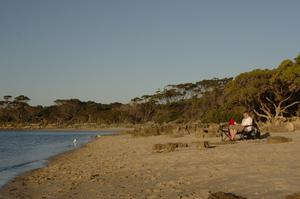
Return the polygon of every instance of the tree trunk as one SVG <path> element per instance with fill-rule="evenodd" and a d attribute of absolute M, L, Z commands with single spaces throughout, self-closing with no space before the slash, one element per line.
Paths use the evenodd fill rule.
<path fill-rule="evenodd" d="M 276 103 L 274 101 L 267 97 L 265 98 L 271 105 L 271 107 L 266 103 L 259 97 L 258 99 L 260 106 L 260 113 L 259 110 L 254 110 L 255 114 L 260 117 L 267 119 L 268 122 L 272 122 L 283 121 L 284 119 L 284 114 L 288 108 L 300 103 L 300 101 L 296 101 L 288 103 L 289 104 L 283 105 L 283 104 L 289 100 L 293 94 L 293 93 L 287 97 Z"/>

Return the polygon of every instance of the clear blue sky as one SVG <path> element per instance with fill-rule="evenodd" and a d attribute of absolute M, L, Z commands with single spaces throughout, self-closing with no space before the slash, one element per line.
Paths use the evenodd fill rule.
<path fill-rule="evenodd" d="M 300 51 L 300 0 L 225 0 L 81 0 L 0 0 L 0 95 L 27 95 L 32 99 L 31 104 L 50 105 L 57 98 L 77 98 L 84 101 L 89 100 L 104 103 L 118 101 L 126 103 L 134 97 L 154 93 L 157 89 L 169 84 L 192 82 L 215 77 L 220 78 L 234 76 L 240 73 L 257 68 L 275 68 L 283 59 L 295 57 Z"/>

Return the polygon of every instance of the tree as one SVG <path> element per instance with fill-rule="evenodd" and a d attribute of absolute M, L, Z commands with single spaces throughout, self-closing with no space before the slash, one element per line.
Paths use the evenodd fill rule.
<path fill-rule="evenodd" d="M 11 103 L 12 96 L 10 95 L 6 95 L 4 96 L 3 97 L 4 101 L 1 101 L 1 105 L 0 106 L 3 108 L 10 108 L 10 106 L 12 102 Z"/>
<path fill-rule="evenodd" d="M 274 72 L 265 89 L 261 91 L 259 96 L 260 108 L 261 112 L 255 110 L 255 112 L 258 116 L 266 118 L 269 121 L 282 119 L 285 115 L 289 115 L 289 109 L 293 108 L 298 106 L 294 106 L 300 103 L 299 90 L 300 92 L 300 67 L 299 63 L 288 60 L 284 60 Z"/>
<path fill-rule="evenodd" d="M 26 103 L 31 100 L 30 99 L 30 98 L 26 96 L 22 95 L 18 95 L 20 96 L 15 97 L 14 102 L 18 102 L 16 103 L 20 102 L 22 103 Z"/>
<path fill-rule="evenodd" d="M 297 65 L 298 64 L 299 66 L 300 62 L 300 52 L 299 55 L 295 58 L 294 59 Z"/>
<path fill-rule="evenodd" d="M 12 97 L 11 95 L 6 95 L 2 98 L 7 102 L 11 101 Z"/>
<path fill-rule="evenodd" d="M 144 100 L 140 99 L 142 98 L 136 97 L 132 99 L 131 102 L 131 103 L 136 104 L 138 104 L 142 102 Z"/>
<path fill-rule="evenodd" d="M 286 116 L 291 116 L 292 112 L 291 109 L 298 107 L 294 105 L 299 104 L 300 73 L 300 67 L 298 63 L 290 60 L 285 60 L 275 70 L 256 70 L 241 74 L 234 79 L 226 88 L 226 100 L 235 105 L 243 105 L 248 109 L 252 109 L 257 116 L 271 122 L 282 119 Z"/>
<path fill-rule="evenodd" d="M 4 101 L 0 101 L 0 108 L 5 107 L 6 107 L 6 102 Z"/>

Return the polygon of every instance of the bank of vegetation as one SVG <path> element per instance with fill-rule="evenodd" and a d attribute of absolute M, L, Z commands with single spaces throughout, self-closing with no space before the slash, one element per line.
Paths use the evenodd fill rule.
<path fill-rule="evenodd" d="M 15 97 L 8 95 L 4 96 L 0 103 L 0 124 L 2 128 L 29 125 L 41 128 L 48 127 L 58 128 L 82 126 L 86 125 L 86 127 L 127 126 L 139 124 L 150 123 L 162 124 L 163 123 L 185 123 L 199 121 L 202 123 L 218 123 L 227 121 L 231 116 L 240 121 L 241 113 L 245 110 L 251 110 L 257 121 L 267 122 L 272 123 L 286 120 L 293 117 L 299 117 L 300 113 L 300 55 L 293 60 L 284 60 L 277 68 L 271 69 L 258 69 L 248 72 L 243 73 L 233 78 L 229 78 L 204 80 L 194 83 L 189 83 L 173 85 L 169 85 L 153 94 L 134 98 L 127 104 L 118 103 L 104 104 L 91 101 L 84 102 L 77 99 L 57 99 L 54 105 L 50 106 L 32 106 L 29 104 L 30 98 L 26 96 L 22 95 Z"/>

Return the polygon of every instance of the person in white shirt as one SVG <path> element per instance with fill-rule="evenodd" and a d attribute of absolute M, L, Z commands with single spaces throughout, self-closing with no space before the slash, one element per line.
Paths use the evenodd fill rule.
<path fill-rule="evenodd" d="M 249 112 L 247 111 L 243 113 L 243 119 L 241 124 L 230 125 L 229 127 L 230 137 L 231 140 L 234 140 L 235 136 L 237 133 L 238 132 L 249 131 L 247 132 L 251 131 L 251 127 L 253 123 L 253 119 L 251 117 Z"/>

